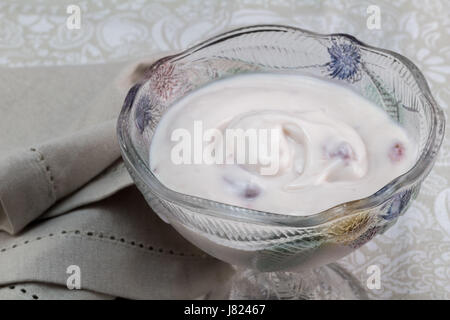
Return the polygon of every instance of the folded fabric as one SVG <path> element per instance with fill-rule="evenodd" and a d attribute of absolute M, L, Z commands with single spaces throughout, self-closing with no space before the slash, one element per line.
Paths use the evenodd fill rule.
<path fill-rule="evenodd" d="M 35 283 L 24 283 L 16 285 L 11 285 L 0 287 L 0 300 L 57 300 L 55 299 L 64 300 L 79 300 L 83 299 L 96 300 L 110 300 L 115 298 L 115 297 L 84 290 L 67 290 L 67 287 L 49 284 Z"/>
<path fill-rule="evenodd" d="M 137 61 L 101 65 L 27 68 L 22 69 L 0 68 L 0 81 L 5 84 L 0 90 L 3 101 L 0 106 L 3 117 L 0 117 L 0 229 L 14 235 L 56 203 L 55 207 L 50 209 L 45 216 L 52 216 L 63 213 L 78 206 L 102 199 L 127 186 L 131 185 L 132 181 L 120 161 L 112 165 L 114 161 L 120 159 L 120 153 L 115 132 L 116 120 L 127 92 L 135 82 L 140 81 L 147 66 L 164 54 L 160 53 Z"/>
<path fill-rule="evenodd" d="M 118 159 L 110 166 L 90 181 L 84 186 L 63 199 L 64 200 L 58 202 L 37 219 L 43 219 L 53 217 L 70 211 L 78 207 L 86 205 L 106 198 L 112 195 L 118 191 L 132 185 L 133 181 L 128 173 L 122 160 Z"/>
<path fill-rule="evenodd" d="M 15 234 L 55 203 L 86 184 L 120 157 L 115 131 L 115 120 L 120 109 L 122 100 L 128 88 L 118 86 L 115 80 L 127 64 L 119 64 L 70 67 L 47 67 L 16 69 L 3 68 L 0 73 L 2 103 L 0 105 L 2 116 L 0 120 L 0 229 Z"/>
<path fill-rule="evenodd" d="M 20 235 L 14 237 L 0 232 L 0 284 L 9 285 L 30 281 L 42 283 L 59 284 L 65 286 L 69 276 L 67 269 L 71 266 L 79 267 L 81 289 L 124 298 L 170 299 L 195 298 L 215 290 L 233 273 L 231 267 L 207 255 L 184 239 L 169 225 L 160 220 L 152 211 L 136 187 L 132 186 L 121 191 L 115 195 L 90 206 L 74 210 L 67 214 L 44 220 L 35 225 L 31 225 Z"/>
<path fill-rule="evenodd" d="M 86 183 L 106 168 L 121 155 L 115 138 L 115 121 L 111 120 L 89 129 L 81 131 L 66 137 L 53 139 L 43 144 L 19 152 L 15 152 L 10 155 L 0 159 L 0 224 L 0 228 L 10 233 L 16 233 L 29 223 L 35 219 L 58 200 L 69 194 Z"/>
<path fill-rule="evenodd" d="M 0 90 L 2 96 L 0 126 L 0 231 L 0 274 L 0 298 L 57 297 L 71 299 L 85 298 L 89 299 L 121 297 L 130 298 L 172 298 L 221 297 L 227 292 L 224 284 L 234 271 L 230 266 L 206 255 L 185 240 L 157 217 L 134 186 L 121 160 L 115 130 L 116 120 L 127 91 L 135 81 L 139 81 L 146 66 L 153 58 L 142 61 L 100 65 L 6 69 L 0 70 L 0 81 L 5 84 Z M 79 266 L 81 273 L 81 290 L 74 293 L 66 288 L 67 268 L 72 265 Z M 23 294 L 23 290 L 35 294 Z"/>

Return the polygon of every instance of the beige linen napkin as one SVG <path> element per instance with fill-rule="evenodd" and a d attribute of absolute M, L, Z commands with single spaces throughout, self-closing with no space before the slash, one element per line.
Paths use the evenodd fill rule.
<path fill-rule="evenodd" d="M 125 87 L 120 88 L 113 81 L 123 68 L 124 64 L 112 64 L 76 67 L 47 67 L 16 69 L 6 68 L 0 69 L 1 96 L 3 101 L 0 105 L 1 114 L 0 121 L 0 229 L 12 233 L 17 233 L 56 202 L 84 185 L 119 158 L 120 154 L 115 135 L 115 119 L 120 109 Z"/>
<path fill-rule="evenodd" d="M 1 94 L 0 113 L 0 236 L 0 298 L 106 298 L 118 296 L 128 298 L 193 298 L 206 295 L 220 297 L 221 289 L 232 272 L 229 266 L 204 254 L 183 239 L 168 225 L 159 220 L 134 186 L 121 160 L 115 132 L 116 119 L 127 91 L 133 81 L 138 80 L 142 67 L 133 63 L 115 64 L 14 69 L 4 68 L 0 71 Z M 72 265 L 79 266 L 81 273 L 82 290 L 66 290 L 67 268 Z"/>

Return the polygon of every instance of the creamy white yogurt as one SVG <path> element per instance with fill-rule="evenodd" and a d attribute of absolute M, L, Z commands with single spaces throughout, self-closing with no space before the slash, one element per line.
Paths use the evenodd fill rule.
<path fill-rule="evenodd" d="M 304 76 L 275 74 L 253 74 L 232 77 L 215 82 L 199 89 L 179 100 L 164 114 L 155 131 L 150 148 L 150 161 L 152 173 L 168 188 L 186 194 L 234 205 L 268 212 L 297 215 L 311 215 L 342 203 L 370 196 L 392 180 L 409 170 L 417 159 L 417 147 L 402 128 L 389 118 L 383 110 L 353 91 L 334 83 Z M 247 136 L 245 150 L 247 155 L 243 163 L 237 150 L 238 142 L 233 145 L 227 133 L 236 131 L 257 133 L 257 140 Z M 215 156 L 207 158 L 205 154 Z"/>

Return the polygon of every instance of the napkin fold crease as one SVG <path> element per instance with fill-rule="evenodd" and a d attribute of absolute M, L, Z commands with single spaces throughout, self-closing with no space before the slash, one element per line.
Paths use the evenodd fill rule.
<path fill-rule="evenodd" d="M 109 166 L 113 162 L 121 156 L 115 137 L 115 122 L 111 120 L 68 136 L 54 139 L 38 146 L 29 148 L 12 154 L 0 160 L 0 218 L 0 229 L 12 234 L 16 234 L 24 228 L 27 224 L 35 219 L 56 202 L 82 186 Z"/>

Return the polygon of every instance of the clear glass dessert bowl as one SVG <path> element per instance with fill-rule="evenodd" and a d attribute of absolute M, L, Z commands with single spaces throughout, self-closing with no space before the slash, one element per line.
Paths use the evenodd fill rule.
<path fill-rule="evenodd" d="M 417 196 L 422 182 L 431 170 L 443 138 L 445 122 L 443 113 L 433 98 L 422 74 L 412 62 L 397 53 L 369 46 L 346 34 L 323 35 L 287 26 L 261 25 L 237 29 L 214 37 L 180 53 L 162 58 L 146 68 L 144 79 L 130 89 L 119 117 L 117 130 L 123 159 L 137 186 L 155 212 L 165 221 L 169 223 L 188 240 L 212 256 L 236 266 L 240 271 L 234 280 L 231 298 L 365 298 L 364 290 L 351 276 L 332 262 L 346 255 L 388 229 L 407 209 L 412 199 Z M 177 100 L 200 86 L 224 77 L 249 72 L 295 73 L 336 81 L 348 86 L 380 107 L 402 126 L 418 145 L 420 150 L 416 163 L 408 172 L 398 177 L 369 197 L 341 204 L 319 213 L 306 216 L 284 215 L 238 207 L 176 192 L 164 186 L 150 170 L 149 148 L 155 128 L 164 112 Z"/>

